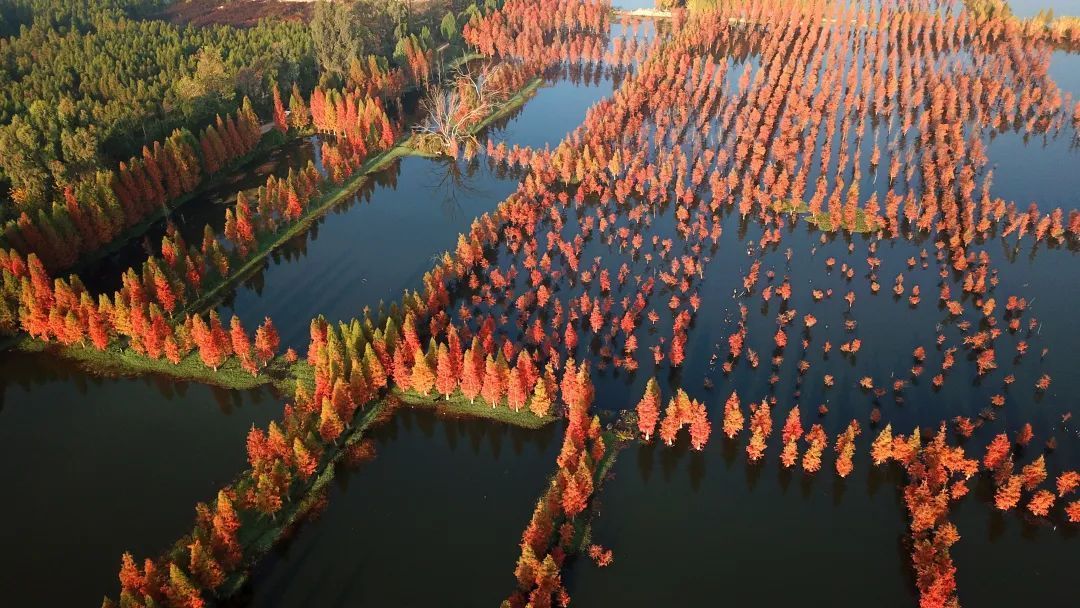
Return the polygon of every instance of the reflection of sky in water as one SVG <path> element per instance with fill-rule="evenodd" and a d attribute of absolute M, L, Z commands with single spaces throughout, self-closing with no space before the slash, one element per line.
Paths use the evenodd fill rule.
<path fill-rule="evenodd" d="M 612 0 L 612 7 L 630 10 L 642 8 L 655 8 L 655 2 L 652 0 Z"/>
<path fill-rule="evenodd" d="M 264 270 L 238 288 L 222 310 L 223 316 L 239 315 L 247 327 L 255 327 L 269 314 L 279 330 L 284 344 L 302 351 L 307 345 L 309 320 L 323 313 L 330 321 L 347 320 L 361 316 L 364 306 L 376 308 L 380 300 L 388 302 L 400 300 L 403 290 L 422 288 L 421 276 L 433 266 L 435 256 L 455 247 L 459 233 L 467 232 L 472 220 L 492 210 L 516 188 L 518 180 L 499 178 L 483 162 L 468 168 L 463 165 L 408 156 L 382 174 L 382 183 L 330 211 L 316 226 L 272 254 Z"/>
<path fill-rule="evenodd" d="M 281 403 L 267 391 L 236 392 L 145 376 L 137 379 L 102 379 L 74 370 L 74 366 L 53 358 L 14 353 L 0 355 L 0 484 L 11 491 L 0 504 L 0 520 L 15 523 L 0 530 L 0 584 L 8 606 L 66 606 L 99 605 L 104 593 L 115 597 L 121 553 L 131 551 L 137 558 L 158 555 L 192 527 L 195 502 L 209 500 L 247 464 L 243 441 L 252 424 L 264 427 L 281 412 Z M 57 586 L 56 566 L 62 563 L 73 565 Z"/>
<path fill-rule="evenodd" d="M 991 165 L 995 167 L 992 194 L 1026 207 L 1031 202 L 1037 202 L 1041 208 L 1048 209 L 1059 206 L 1066 210 L 1080 207 L 1080 172 L 1063 170 L 1067 167 L 1080 165 L 1080 151 L 1076 147 L 1076 131 L 1067 118 L 1060 133 L 1052 139 L 1041 135 L 1035 135 L 1025 138 L 1024 134 L 1011 132 L 995 135 L 987 147 L 986 153 Z M 1061 90 L 1063 95 L 1072 93 L 1072 105 L 1080 100 L 1080 55 L 1060 52 L 1053 53 L 1049 70 L 1050 76 Z M 1066 109 L 1066 115 L 1072 116 L 1072 107 Z"/>
<path fill-rule="evenodd" d="M 1055 16 L 1069 15 L 1070 16 L 1080 16 L 1080 0 L 1009 0 L 1009 4 L 1014 14 L 1021 17 L 1030 17 L 1036 15 L 1040 10 L 1053 9 Z"/>
<path fill-rule="evenodd" d="M 484 138 L 490 138 L 497 143 L 504 142 L 511 148 L 514 144 L 542 149 L 546 146 L 553 148 L 569 134 L 583 123 L 589 109 L 598 102 L 612 95 L 616 86 L 612 79 L 609 65 L 598 69 L 580 70 L 572 80 L 567 70 L 551 78 L 518 110 L 507 120 L 497 122 L 495 127 L 484 134 Z M 648 46 L 654 34 L 651 19 L 640 20 L 635 31 L 639 46 Z M 625 32 L 616 18 L 611 28 L 608 49 L 612 48 L 612 40 L 625 36 L 627 40 L 635 35 L 633 30 Z"/>
<path fill-rule="evenodd" d="M 1053 53 L 1049 70 L 1050 75 L 1062 91 L 1071 93 L 1074 102 L 1080 101 L 1080 54 L 1057 51 Z"/>
<path fill-rule="evenodd" d="M 589 107 L 612 94 L 613 86 L 611 78 L 601 77 L 599 84 L 594 81 L 578 86 L 564 79 L 551 83 L 545 83 L 515 116 L 505 125 L 486 135 L 496 142 L 505 141 L 509 148 L 515 144 L 541 149 L 547 146 L 554 149 L 561 140 L 583 122 Z"/>
<path fill-rule="evenodd" d="M 430 411 L 401 410 L 389 422 L 369 433 L 378 450 L 375 459 L 351 471 L 342 466 L 329 491 L 329 506 L 316 521 L 303 526 L 289 543 L 262 562 L 253 575 L 254 592 L 249 607 L 277 608 L 321 606 L 496 606 L 512 589 L 514 579 L 510 576 L 520 552 L 517 542 L 554 463 L 562 438 L 561 424 L 532 432 L 482 420 L 459 420 L 440 417 Z M 423 584 L 415 584 L 418 571 L 423 573 Z"/>

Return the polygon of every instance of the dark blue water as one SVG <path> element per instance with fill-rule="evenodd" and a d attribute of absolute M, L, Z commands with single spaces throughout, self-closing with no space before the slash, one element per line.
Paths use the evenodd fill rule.
<path fill-rule="evenodd" d="M 400 411 L 389 423 L 374 430 L 371 436 L 378 451 L 374 460 L 351 471 L 342 466 L 329 495 L 329 506 L 317 521 L 304 526 L 297 536 L 267 558 L 254 574 L 252 596 L 239 603 L 265 607 L 347 606 L 497 606 L 512 589 L 520 535 L 545 484 L 561 442 L 561 425 L 530 432 L 491 422 L 443 418 L 430 411 Z M 422 584 L 416 579 L 416 572 L 424 572 Z"/>
<path fill-rule="evenodd" d="M 0 545 L 6 548 L 0 561 L 0 584 L 6 591 L 11 605 L 97 606 L 106 593 L 115 597 L 121 553 L 131 551 L 138 561 L 161 554 L 192 527 L 197 501 L 209 501 L 246 466 L 245 435 L 252 424 L 262 427 L 281 413 L 281 403 L 266 390 L 234 392 L 151 377 L 135 379 L 102 379 L 87 375 L 62 362 L 43 356 L 7 354 L 0 356 L 0 483 L 8 490 L 0 506 L 0 514 L 7 523 L 0 532 Z"/>
<path fill-rule="evenodd" d="M 262 270 L 238 287 L 219 310 L 224 315 L 238 314 L 247 326 L 256 326 L 266 316 L 273 318 L 282 338 L 283 348 L 290 345 L 300 351 L 307 347 L 310 320 L 321 313 L 332 321 L 358 318 L 366 305 L 375 310 L 379 303 L 400 300 L 404 290 L 420 288 L 422 276 L 444 252 L 455 248 L 459 232 L 467 231 L 474 218 L 492 210 L 518 186 L 516 180 L 496 175 L 478 160 L 471 163 L 408 157 L 382 172 L 353 198 L 338 206 L 303 233 L 272 254 Z"/>
<path fill-rule="evenodd" d="M 666 399 L 676 386 L 707 403 L 714 436 L 704 453 L 691 453 L 683 437 L 674 448 L 632 446 L 622 454 L 602 492 L 592 540 L 615 549 L 615 565 L 602 571 L 581 558 L 565 574 L 576 606 L 734 603 L 912 606 L 917 602 L 906 549 L 907 523 L 896 470 L 872 469 L 867 448 L 880 429 L 868 421 L 875 406 L 900 434 L 922 426 L 925 436 L 944 419 L 994 412 L 969 445 L 983 446 L 996 432 L 1014 433 L 1030 421 L 1037 437 L 1017 462 L 1031 461 L 1052 436 L 1058 448 L 1045 454 L 1051 473 L 1080 466 L 1078 419 L 1064 421 L 1080 391 L 1074 347 L 1080 340 L 1073 304 L 1080 298 L 1080 271 L 1074 250 L 993 237 L 972 247 L 989 253 L 1000 283 L 994 291 L 1000 310 L 1009 294 L 1028 298 L 1023 331 L 997 340 L 997 372 L 981 379 L 961 342 L 964 333 L 937 303 L 940 282 L 932 239 L 881 240 L 872 254 L 868 236 L 827 236 L 801 223 L 785 230 L 780 248 L 747 254 L 762 230 L 727 213 L 720 242 L 703 244 L 704 274 L 692 287 L 701 296 L 681 368 L 654 367 L 647 349 L 670 332 L 669 289 L 660 284 L 648 304 L 661 315 L 656 331 L 639 331 L 638 372 L 617 371 L 579 324 L 578 358 L 591 358 L 601 411 L 633 407 L 650 375 L 658 375 Z M 6 386 L 0 414 L 8 485 L 33 498 L 9 502 L 3 543 L 12 561 L 4 570 L 17 603 L 88 602 L 114 590 L 120 552 L 155 555 L 190 527 L 194 507 L 243 468 L 243 436 L 252 421 L 262 426 L 282 405 L 260 393 L 238 394 L 155 381 L 95 380 L 21 356 L 2 361 Z M 429 413 L 403 412 L 374 434 L 379 456 L 355 471 L 342 471 L 324 514 L 257 570 L 247 602 L 264 606 L 339 605 L 493 605 L 512 591 L 516 544 L 553 465 L 562 429 L 524 432 L 489 423 L 442 420 Z M 516 188 L 519 176 L 495 173 L 481 160 L 470 163 L 409 158 L 397 164 L 271 257 L 264 268 L 229 295 L 220 310 L 238 314 L 249 327 L 272 315 L 286 345 L 303 349 L 313 315 L 345 320 L 421 286 L 421 277 L 477 216 L 492 209 Z M 1077 552 L 1075 526 L 996 511 L 983 481 L 950 515 L 963 537 L 953 548 L 961 601 L 968 605 L 1067 605 Z M 1076 208 L 1080 186 L 1074 130 L 1068 125 L 1055 137 L 998 133 L 986 149 L 995 172 L 992 193 L 1027 206 Z M 553 147 L 580 123 L 588 109 L 617 85 L 603 73 L 598 80 L 553 78 L 522 110 L 490 132 L 492 139 L 522 146 Z M 820 422 L 832 439 L 854 418 L 862 424 L 853 476 L 841 481 L 833 474 L 831 448 L 816 479 L 779 470 L 779 426 L 796 403 L 805 427 Z M 765 461 L 754 468 L 745 463 L 745 433 L 737 443 L 720 440 L 723 401 L 735 389 L 746 403 L 775 396 L 774 429 Z M 613 275 L 627 262 L 632 278 L 612 297 L 633 296 L 634 276 L 651 277 L 668 264 L 632 256 L 593 233 L 580 260 L 586 268 L 597 255 Z M 771 366 L 780 301 L 759 298 L 769 270 L 791 279 L 796 319 L 782 363 Z M 747 346 L 762 355 L 755 370 L 742 357 L 730 376 L 720 370 L 741 302 L 749 306 Z M 1061 89 L 1080 96 L 1079 56 L 1055 52 L 1049 74 Z M 676 239 L 674 254 L 692 253 L 676 235 L 671 205 L 660 209 L 643 236 Z M 753 259 L 762 260 L 760 284 L 752 298 L 734 298 Z M 948 347 L 958 347 L 955 365 L 940 390 L 930 385 Z M 964 318 L 977 324 L 979 317 L 951 271 L 944 280 L 967 309 Z M 64 558 L 78 564 L 62 592 L 54 588 L 55 565 Z M 905 379 L 903 391 L 877 396 L 856 386 L 867 375 L 881 388 Z M 595 202 L 565 212 L 570 239 Z M 880 293 L 870 292 L 866 259 L 880 257 Z M 913 378 L 911 352 L 926 347 L 925 372 Z M 864 344 L 856 356 L 843 356 L 837 346 L 857 336 Z M 555 296 L 567 302 L 583 288 L 563 282 Z M 1054 377 L 1049 392 L 1037 393 L 1033 384 L 1043 372 Z M 884 186 L 864 169 L 864 194 Z M 900 272 L 908 290 L 895 299 L 890 288 Z M 754 56 L 731 57 L 734 78 Z M 814 302 L 811 289 L 834 289 L 833 298 Z M 917 283 L 923 302 L 913 308 L 905 299 Z M 501 250 L 496 261 L 504 267 L 522 261 Z M 1013 357 L 1021 338 L 1032 345 L 1026 357 Z M 805 333 L 800 320 L 810 312 L 819 323 Z M 929 267 L 907 268 L 926 249 Z M 851 311 L 841 299 L 849 289 L 857 295 Z M 989 404 L 996 393 L 1007 397 L 1003 409 Z M 840 275 L 845 262 L 856 270 L 851 281 Z M 801 358 L 811 365 L 802 377 L 795 368 Z M 1025 328 L 1031 315 L 1040 320 L 1034 332 Z M 1001 379 L 1008 372 L 1017 380 L 1006 389 Z M 835 376 L 835 387 L 824 386 L 825 373 Z M 529 289 L 519 278 L 513 296 Z M 628 225 L 623 209 L 615 225 Z"/>
<path fill-rule="evenodd" d="M 589 107 L 612 94 L 613 84 L 611 78 L 605 76 L 602 69 L 596 69 L 575 83 L 561 77 L 545 83 L 523 107 L 507 121 L 488 130 L 486 135 L 496 142 L 505 142 L 509 148 L 514 144 L 541 149 L 545 147 L 553 148 L 567 135 L 582 123 Z"/>
<path fill-rule="evenodd" d="M 715 438 L 703 453 L 690 451 L 685 440 L 672 449 L 654 445 L 630 448 L 621 454 L 600 497 L 599 516 L 593 525 L 593 540 L 614 551 L 614 563 L 603 570 L 586 558 L 575 560 L 568 574 L 570 595 L 580 606 L 661 606 L 675 598 L 680 605 L 710 605 L 720 600 L 737 605 L 911 606 L 907 558 L 900 543 L 906 526 L 895 480 L 878 471 L 858 471 L 845 481 L 830 475 L 808 478 L 781 470 L 775 454 L 758 466 L 747 465 L 742 448 Z"/>

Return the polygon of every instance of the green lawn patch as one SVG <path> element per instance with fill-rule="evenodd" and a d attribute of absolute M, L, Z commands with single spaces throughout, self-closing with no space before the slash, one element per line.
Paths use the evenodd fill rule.
<path fill-rule="evenodd" d="M 781 211 L 787 213 L 794 215 L 801 215 L 805 216 L 807 222 L 821 230 L 827 232 L 835 231 L 828 213 L 822 212 L 815 214 L 810 213 L 807 203 L 800 201 L 787 201 L 781 205 Z M 854 229 L 848 232 L 866 234 L 873 232 L 868 225 L 866 215 L 864 210 L 860 208 L 856 210 L 856 217 Z"/>

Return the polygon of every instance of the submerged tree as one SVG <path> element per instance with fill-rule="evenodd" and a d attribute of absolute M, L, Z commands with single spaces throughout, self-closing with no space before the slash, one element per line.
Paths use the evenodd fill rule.
<path fill-rule="evenodd" d="M 638 403 L 636 409 L 638 417 L 638 428 L 646 441 L 649 441 L 651 436 L 655 429 L 659 418 L 660 392 L 655 378 L 650 378 L 647 383 L 644 395 Z"/>

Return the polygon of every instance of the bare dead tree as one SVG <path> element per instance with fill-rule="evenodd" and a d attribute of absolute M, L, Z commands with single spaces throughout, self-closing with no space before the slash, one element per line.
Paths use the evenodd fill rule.
<path fill-rule="evenodd" d="M 427 87 L 424 98 L 420 102 L 425 119 L 413 128 L 422 148 L 430 152 L 447 154 L 454 157 L 462 145 L 478 144 L 474 132 L 475 127 L 491 114 L 506 92 L 492 86 L 492 69 L 484 67 L 479 73 L 459 72 L 453 80 L 453 86 L 444 89 L 432 86 Z"/>

